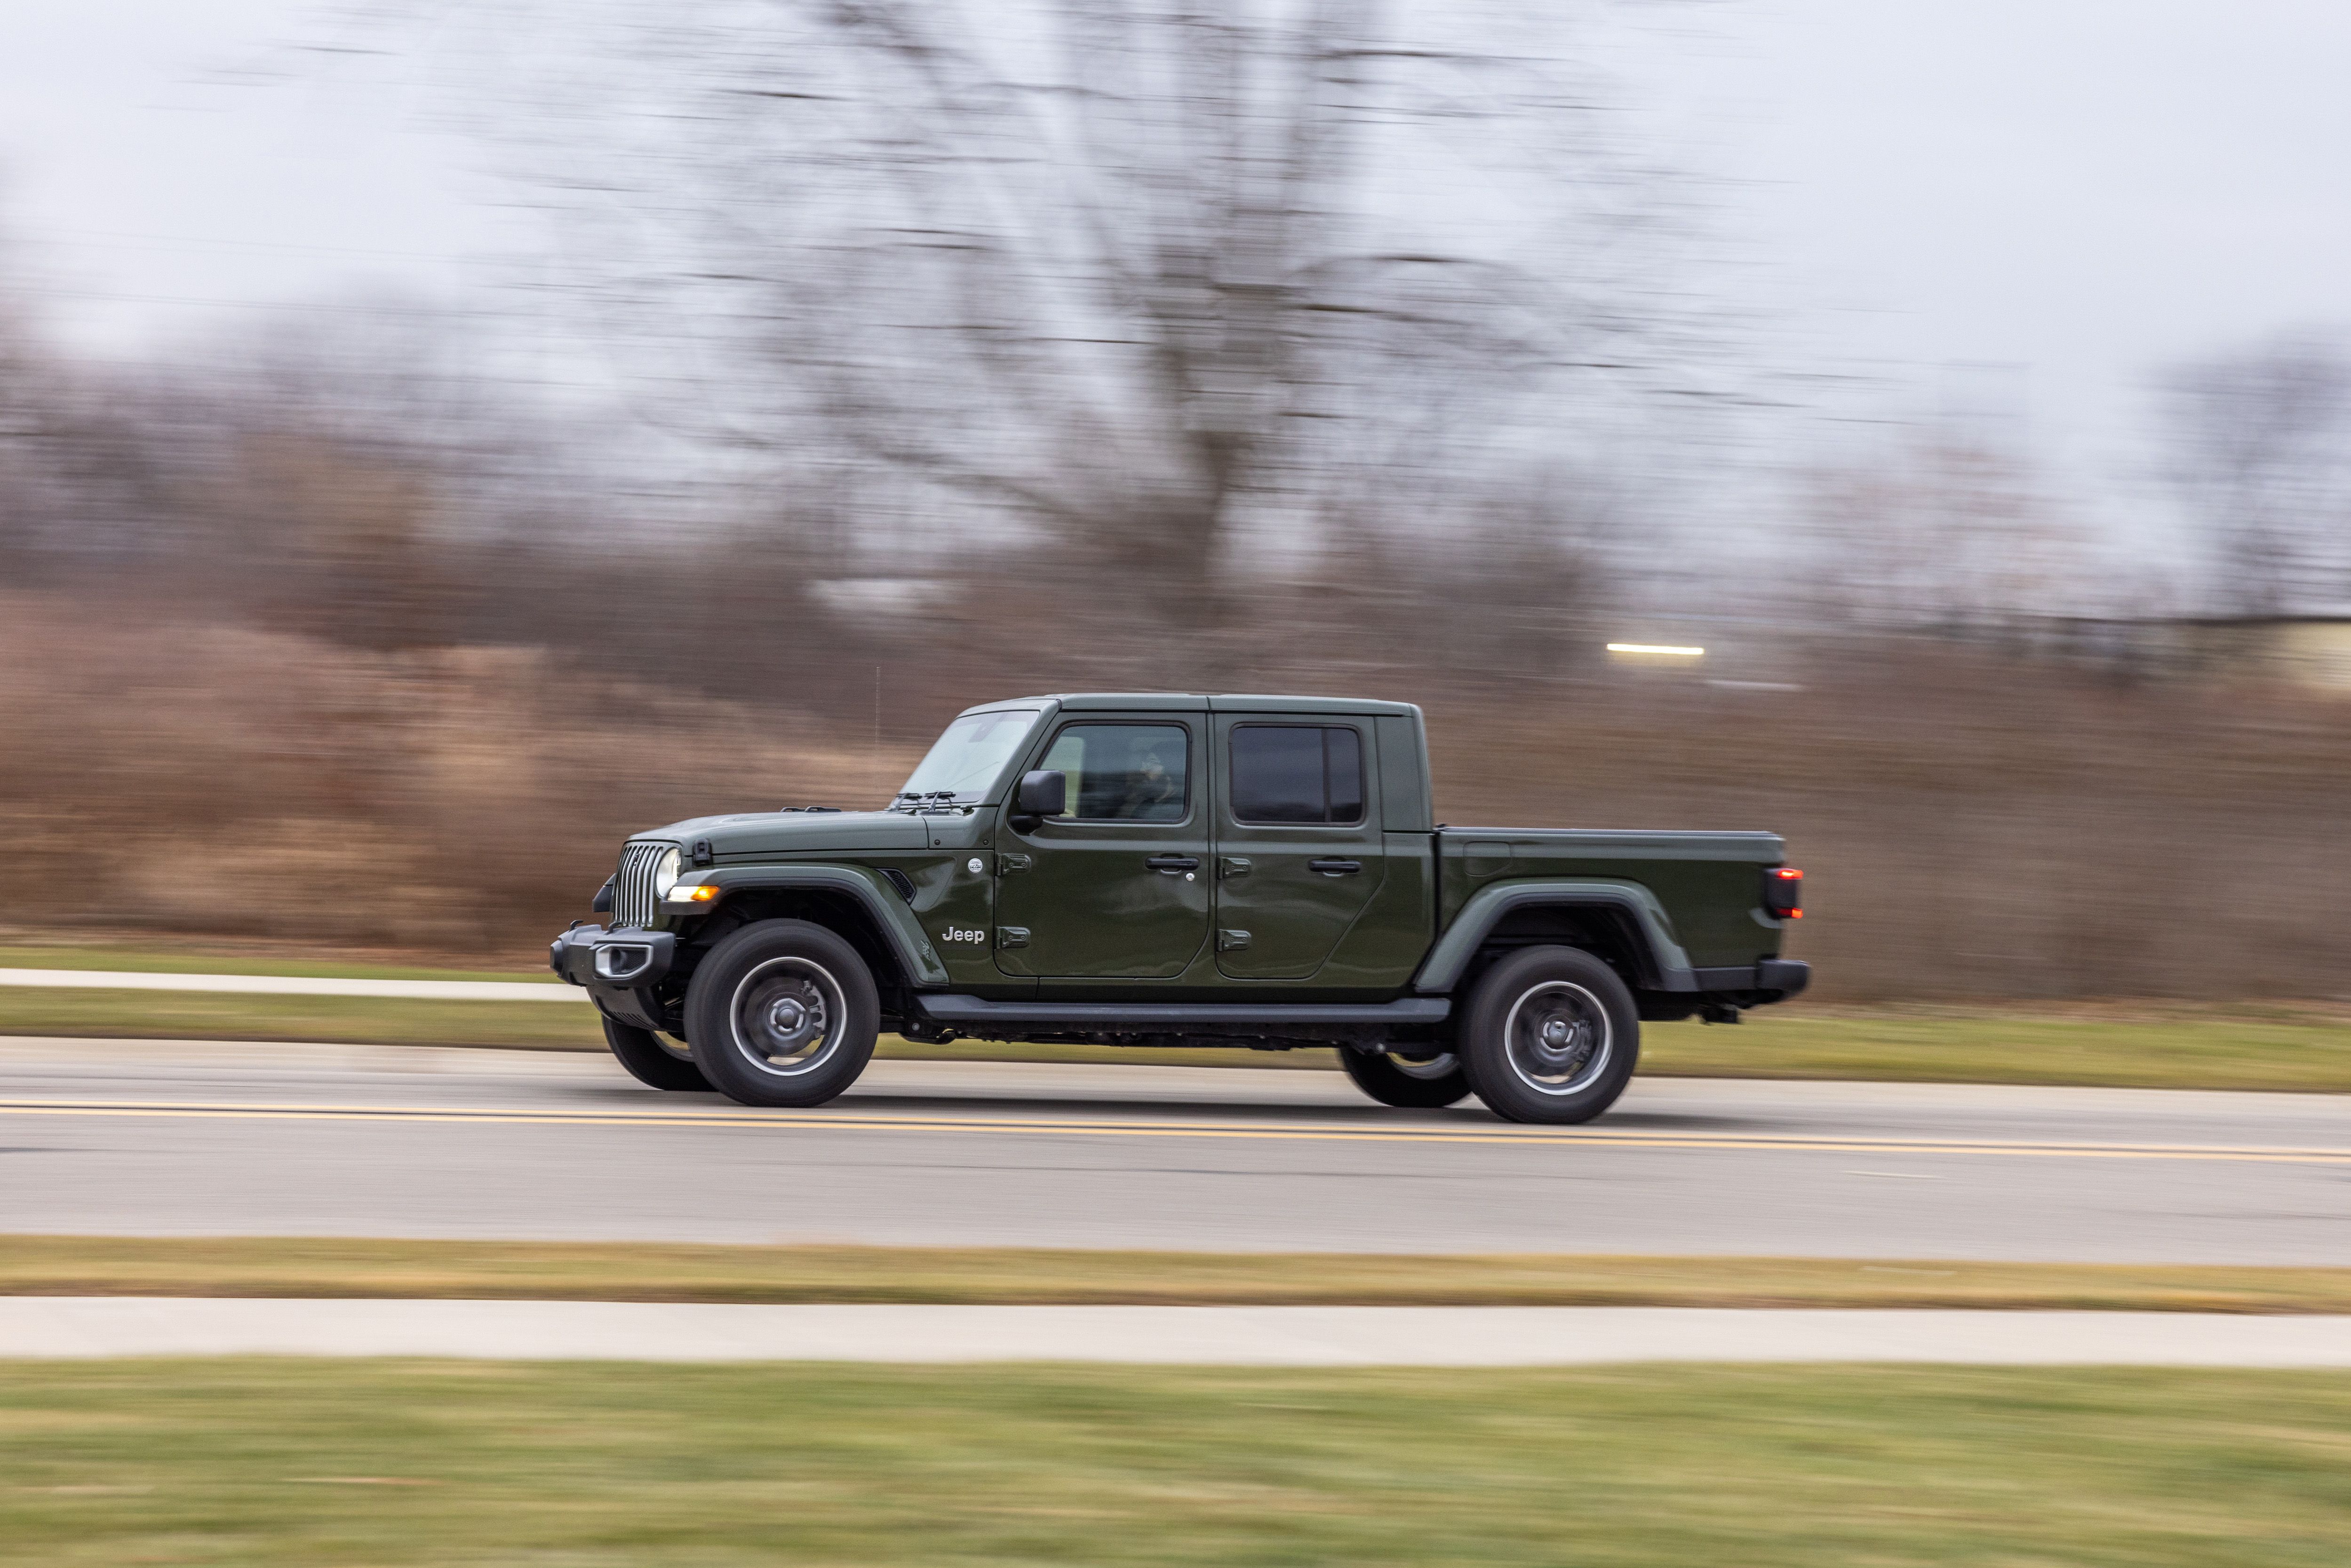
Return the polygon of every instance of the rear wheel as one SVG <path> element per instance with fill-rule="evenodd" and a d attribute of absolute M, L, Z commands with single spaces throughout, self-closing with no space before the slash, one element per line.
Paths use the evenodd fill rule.
<path fill-rule="evenodd" d="M 1472 1086 L 1452 1052 L 1424 1050 L 1403 1055 L 1395 1051 L 1370 1052 L 1342 1046 L 1339 1052 L 1343 1067 L 1354 1084 L 1371 1098 L 1386 1105 L 1408 1108 L 1432 1108 L 1451 1105 L 1469 1094 Z"/>
<path fill-rule="evenodd" d="M 1562 946 L 1540 946 L 1516 952 L 1489 967 L 1472 988 L 1456 1043 L 1470 1084 L 1489 1108 L 1508 1120 L 1567 1124 L 1589 1121 L 1611 1107 L 1634 1073 L 1639 1049 L 1638 1012 L 1628 987 L 1607 964 L 1585 951 Z"/>
<path fill-rule="evenodd" d="M 695 1061 L 715 1087 L 740 1103 L 804 1108 L 827 1103 L 853 1083 L 872 1056 L 879 1029 L 878 997 L 868 967 L 851 944 L 825 927 L 799 920 L 772 920 L 747 926 L 718 944 L 695 969 L 687 993 L 686 1023 Z"/>
<path fill-rule="evenodd" d="M 708 1092 L 714 1088 L 688 1054 L 667 1046 L 653 1032 L 604 1017 L 603 1029 L 610 1049 L 624 1068 L 642 1082 L 656 1089 L 669 1091 Z"/>

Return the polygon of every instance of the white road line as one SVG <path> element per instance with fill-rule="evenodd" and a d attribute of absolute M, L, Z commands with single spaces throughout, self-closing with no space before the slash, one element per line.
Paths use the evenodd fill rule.
<path fill-rule="evenodd" d="M 20 968 L 0 968 L 0 986 L 379 998 L 489 1001 L 583 1002 L 589 998 L 585 989 L 559 982 L 443 981 Z"/>
<path fill-rule="evenodd" d="M 2152 1312 L 1636 1308 L 781 1305 L 559 1301 L 0 1297 L 0 1358 L 260 1354 L 694 1362 L 817 1361 L 952 1363 L 1030 1361 L 1203 1364 L 1499 1366 L 1667 1361 L 2351 1367 L 2351 1315 L 2294 1317 Z"/>

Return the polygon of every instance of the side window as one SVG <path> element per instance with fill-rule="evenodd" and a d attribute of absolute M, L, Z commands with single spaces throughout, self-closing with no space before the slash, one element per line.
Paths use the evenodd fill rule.
<path fill-rule="evenodd" d="M 1183 821 L 1187 811 L 1188 731 L 1180 726 L 1089 723 L 1070 725 L 1060 732 L 1038 766 L 1064 773 L 1068 779 L 1070 810 L 1063 821 L 1173 822 Z"/>
<path fill-rule="evenodd" d="M 1236 821 L 1252 824 L 1357 825 L 1364 820 L 1364 775 L 1360 736 L 1352 727 L 1238 726 L 1230 732 L 1231 807 Z"/>

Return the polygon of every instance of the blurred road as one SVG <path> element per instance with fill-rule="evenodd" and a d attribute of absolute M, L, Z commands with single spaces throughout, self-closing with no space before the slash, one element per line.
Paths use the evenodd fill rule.
<path fill-rule="evenodd" d="M 67 1233 L 332 1235 L 1410 1251 L 1531 1251 L 2351 1264 L 2351 1096 L 1684 1080 L 1639 1080 L 1618 1110 L 1589 1129 L 1512 1127 L 1475 1106 L 1410 1113 L 1371 1105 L 1333 1072 L 880 1062 L 853 1093 L 818 1113 L 771 1113 L 643 1089 L 601 1056 L 459 1050 L 14 1039 L 0 1040 L 0 1230 Z"/>

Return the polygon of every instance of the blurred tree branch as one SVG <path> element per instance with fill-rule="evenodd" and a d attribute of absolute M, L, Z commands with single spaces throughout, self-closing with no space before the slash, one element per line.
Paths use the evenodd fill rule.
<path fill-rule="evenodd" d="M 886 473 L 945 497 L 965 544 L 1029 531 L 1138 587 L 1182 625 L 1214 627 L 1237 538 L 1251 519 L 1311 520 L 1332 495 L 1362 496 L 1366 465 L 1428 493 L 1527 470 L 1568 471 L 1562 422 L 1578 381 L 1636 382 L 1671 359 L 1655 329 L 1674 308 L 1635 280 L 1674 240 L 1677 181 L 1626 139 L 1604 93 L 1561 52 L 1453 47 L 1479 20 L 1439 9 L 1400 19 L 1384 0 L 1049 0 L 973 6 L 948 0 L 711 0 L 652 16 L 634 6 L 564 16 L 583 45 L 502 129 L 543 189 L 584 226 L 580 256 L 604 321 L 650 358 L 665 421 L 730 448 Z M 534 0 L 508 0 L 505 25 L 538 14 Z"/>
<path fill-rule="evenodd" d="M 2201 528 L 2213 574 L 2210 600 L 2228 613 L 2267 616 L 2312 607 L 2351 591 L 2351 355 L 2337 342 L 2287 338 L 2268 345 L 2179 367 L 2162 383 L 2169 476 Z"/>

